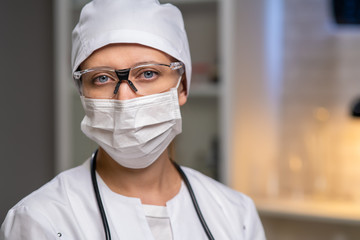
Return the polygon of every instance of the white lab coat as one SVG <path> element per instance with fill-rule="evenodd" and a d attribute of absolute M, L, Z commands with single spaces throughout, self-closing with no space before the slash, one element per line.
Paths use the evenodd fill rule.
<path fill-rule="evenodd" d="M 9 211 L 1 227 L 0 240 L 24 240 L 28 239 L 37 240 L 96 240 L 105 239 L 103 226 L 95 198 L 90 175 L 90 162 L 88 159 L 83 165 L 61 173 L 51 181 L 22 200 Z M 238 192 L 234 191 L 194 170 L 183 167 L 193 188 L 203 215 L 213 235 L 216 240 L 244 240 L 258 240 L 265 239 L 263 228 L 253 203 L 248 197 Z M 154 240 L 146 219 L 140 199 L 127 197 L 112 192 L 104 183 L 98 175 L 99 187 L 110 228 L 112 239 L 129 240 Z M 183 183 L 180 191 L 174 198 L 167 202 L 167 209 L 170 219 L 174 240 L 198 240 L 207 239 L 197 215 L 186 187 Z"/>

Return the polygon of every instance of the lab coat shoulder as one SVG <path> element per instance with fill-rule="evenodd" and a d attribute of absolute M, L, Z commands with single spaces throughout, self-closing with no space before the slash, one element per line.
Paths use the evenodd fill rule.
<path fill-rule="evenodd" d="M 209 219 L 221 219 L 221 216 L 224 216 L 225 225 L 236 235 L 242 235 L 244 239 L 254 240 L 266 239 L 262 225 L 254 203 L 248 196 L 240 192 L 236 191 L 221 183 L 210 178 L 195 170 L 189 168 L 183 167 L 184 170 L 187 175 L 196 195 L 206 219 L 207 214 Z M 218 212 L 216 217 L 215 212 Z"/>
<path fill-rule="evenodd" d="M 86 169 L 83 165 L 64 172 L 60 174 L 34 192 L 24 198 L 13 207 L 9 211 L 1 227 L 0 236 L 0 240 L 11 239 L 58 239 L 62 234 L 62 229 L 76 228 L 74 221 L 75 217 L 72 204 L 70 200 L 68 191 L 84 191 L 91 180 L 86 177 L 89 173 L 86 174 Z"/>

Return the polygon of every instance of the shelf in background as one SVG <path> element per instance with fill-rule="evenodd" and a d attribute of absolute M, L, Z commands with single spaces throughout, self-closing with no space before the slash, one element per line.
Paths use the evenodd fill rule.
<path fill-rule="evenodd" d="M 298 218 L 309 220 L 314 220 L 328 222 L 347 224 L 360 224 L 360 203 L 358 202 L 314 200 L 304 200 L 282 199 L 254 199 L 254 201 L 258 210 L 261 215 L 272 216 L 280 216 L 292 218 Z"/>
<path fill-rule="evenodd" d="M 197 97 L 218 97 L 219 95 L 219 85 L 217 84 L 212 84 L 209 83 L 205 84 L 194 84 L 190 86 L 190 91 L 189 96 L 190 98 Z"/>

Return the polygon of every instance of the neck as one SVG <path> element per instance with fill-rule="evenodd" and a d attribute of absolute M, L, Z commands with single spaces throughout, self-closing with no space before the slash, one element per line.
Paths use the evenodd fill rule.
<path fill-rule="evenodd" d="M 126 168 L 120 165 L 114 160 L 101 148 L 99 148 L 96 161 L 97 161 L 97 171 L 105 183 L 112 191 L 125 196 L 139 198 L 143 204 L 159 205 L 163 206 L 179 192 L 181 184 L 181 177 L 171 162 L 168 156 L 167 150 L 165 150 L 155 162 L 147 168 L 141 169 L 134 169 Z"/>

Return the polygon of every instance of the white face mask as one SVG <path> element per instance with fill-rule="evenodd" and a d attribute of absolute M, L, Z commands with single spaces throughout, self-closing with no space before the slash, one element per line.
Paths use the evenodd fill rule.
<path fill-rule="evenodd" d="M 137 169 L 141 168 L 145 168 L 152 164 L 164 151 L 177 134 L 181 133 L 181 117 L 178 99 L 177 88 L 173 88 L 167 92 L 140 97 L 128 100 L 98 99 L 94 99 L 86 98 L 82 96 L 81 100 L 86 114 L 81 124 L 81 129 L 85 135 L 97 143 L 117 162 L 124 167 Z"/>

